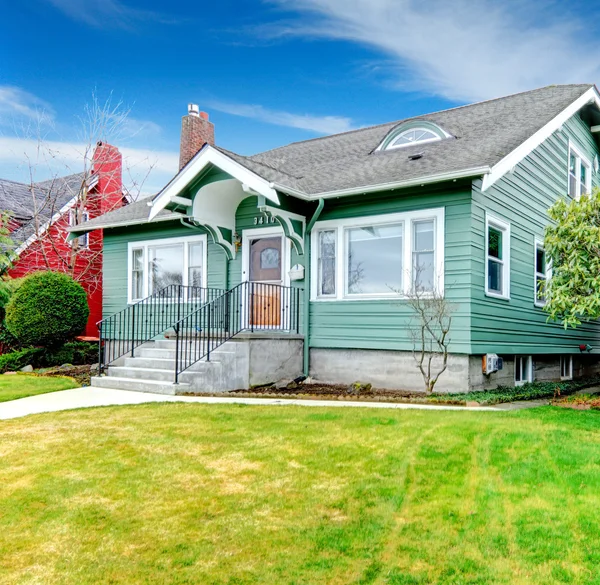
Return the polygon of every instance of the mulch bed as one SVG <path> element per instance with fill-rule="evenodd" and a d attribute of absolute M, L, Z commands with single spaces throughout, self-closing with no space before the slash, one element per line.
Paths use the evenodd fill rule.
<path fill-rule="evenodd" d="M 36 370 L 33 372 L 39 375 L 52 377 L 63 376 L 74 378 L 81 386 L 90 386 L 91 382 L 91 375 L 97 375 L 97 370 L 91 371 L 91 365 L 80 365 L 76 366 L 70 365 L 64 365 L 55 367 Z"/>

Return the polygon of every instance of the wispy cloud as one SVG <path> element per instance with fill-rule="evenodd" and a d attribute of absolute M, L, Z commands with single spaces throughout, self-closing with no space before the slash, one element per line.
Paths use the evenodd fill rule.
<path fill-rule="evenodd" d="M 210 107 L 219 111 L 233 115 L 257 120 L 270 124 L 307 130 L 320 134 L 333 134 L 347 131 L 354 128 L 353 122 L 349 117 L 333 116 L 317 116 L 309 114 L 298 114 L 269 109 L 259 105 L 233 103 L 217 101 L 209 102 Z"/>
<path fill-rule="evenodd" d="M 433 93 L 457 101 L 485 99 L 549 84 L 594 82 L 600 74 L 600 63 L 597 58 L 600 48 L 587 23 L 567 11 L 564 6 L 549 3 L 540 14 L 541 7 L 537 3 L 512 0 L 500 3 L 493 0 L 432 0 L 425 2 L 421 0 L 266 0 L 284 10 L 294 12 L 297 17 L 267 25 L 260 30 L 260 34 L 279 38 L 298 36 L 356 42 L 371 47 L 393 59 L 397 67 L 395 76 L 397 86 L 403 90 Z"/>
<path fill-rule="evenodd" d="M 18 87 L 12 86 L 0 86 L 0 125 L 5 126 L 20 121 L 38 121 L 53 122 L 55 115 L 53 108 L 46 102 L 40 98 Z"/>
<path fill-rule="evenodd" d="M 90 156 L 89 146 L 84 143 L 61 141 L 40 141 L 36 139 L 0 136 L 0 177 L 17 181 L 29 181 L 32 176 L 34 181 L 38 181 L 83 171 L 84 157 Z M 178 170 L 179 154 L 174 152 L 122 147 L 120 149 L 123 155 L 124 182 L 130 191 L 146 193 L 155 192 L 167 183 Z"/>
<path fill-rule="evenodd" d="M 131 29 L 144 22 L 156 22 L 162 24 L 174 24 L 176 20 L 160 13 L 152 11 L 133 8 L 118 0 L 45 0 L 70 18 L 97 28 L 110 26 L 127 29 Z"/>

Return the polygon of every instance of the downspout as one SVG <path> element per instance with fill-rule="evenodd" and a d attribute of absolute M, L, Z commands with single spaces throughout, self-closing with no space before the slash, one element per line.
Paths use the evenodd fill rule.
<path fill-rule="evenodd" d="M 304 327 L 303 362 L 303 374 L 308 377 L 309 376 L 310 356 L 309 352 L 310 346 L 310 302 L 311 280 L 311 233 L 315 223 L 318 219 L 324 207 L 324 199 L 320 198 L 316 209 L 305 230 L 304 243 L 305 265 L 305 283 L 304 306 Z"/>

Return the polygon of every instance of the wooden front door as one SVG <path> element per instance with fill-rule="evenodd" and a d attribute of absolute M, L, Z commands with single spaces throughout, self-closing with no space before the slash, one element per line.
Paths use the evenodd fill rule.
<path fill-rule="evenodd" d="M 283 282 L 282 246 L 283 236 L 273 236 L 258 238 L 250 240 L 249 267 L 250 292 L 249 305 L 250 325 L 258 327 L 279 327 L 281 323 L 281 286 Z"/>

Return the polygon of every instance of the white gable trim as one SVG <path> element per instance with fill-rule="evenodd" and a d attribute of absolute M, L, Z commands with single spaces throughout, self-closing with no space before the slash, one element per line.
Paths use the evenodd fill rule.
<path fill-rule="evenodd" d="M 279 199 L 276 191 L 269 185 L 271 184 L 210 145 L 205 145 L 188 163 L 149 204 L 151 208 L 148 220 L 152 221 L 160 211 L 166 207 L 186 186 L 190 184 L 207 165 L 212 164 L 241 182 L 243 185 L 279 205 Z"/>
<path fill-rule="evenodd" d="M 485 191 L 495 183 L 503 176 L 513 168 L 548 138 L 582 108 L 589 103 L 595 103 L 600 110 L 600 96 L 595 87 L 592 87 L 576 100 L 572 103 L 553 119 L 495 165 L 492 168 L 490 173 L 484 176 L 481 190 Z"/>
<path fill-rule="evenodd" d="M 14 251 L 14 254 L 18 256 L 40 237 L 59 219 L 68 211 L 78 203 L 78 197 L 77 195 L 68 202 L 46 222 L 40 227 L 39 232 L 33 234 Z M 31 221 L 35 221 L 34 217 Z"/>

